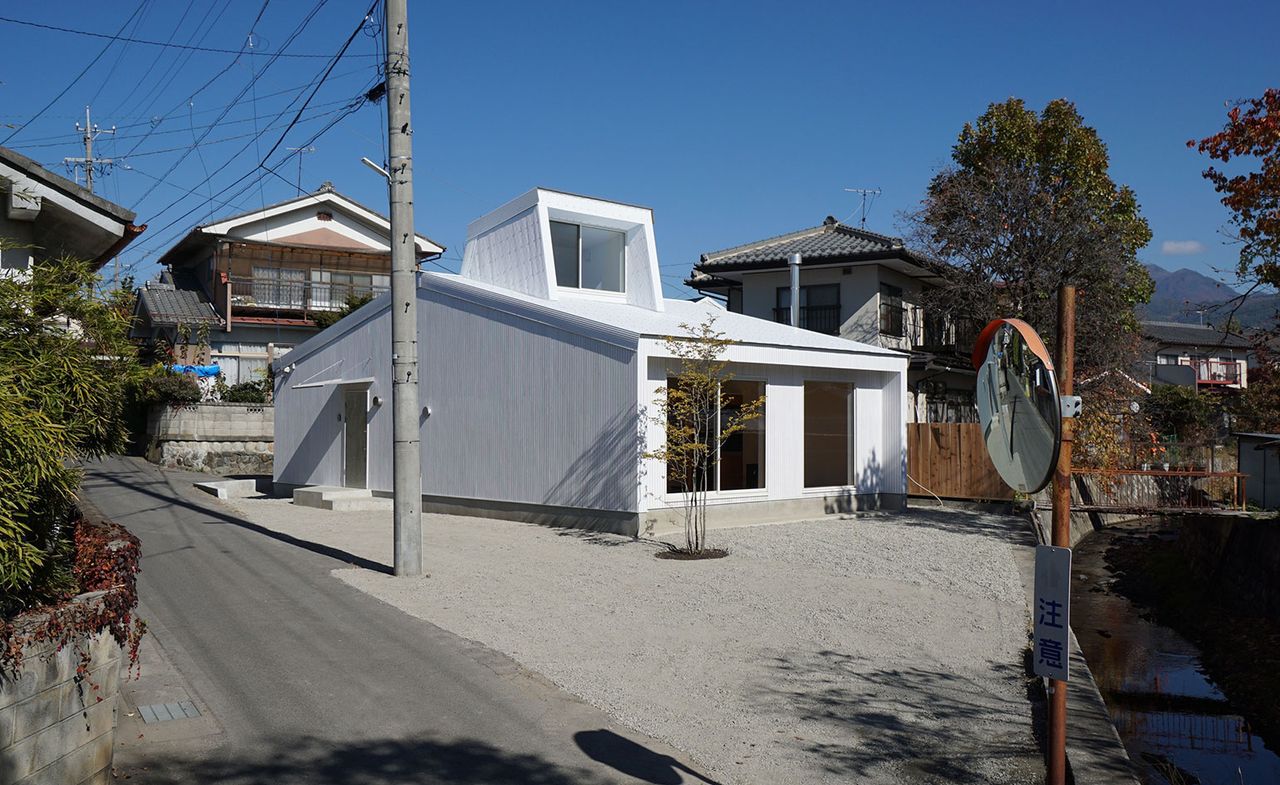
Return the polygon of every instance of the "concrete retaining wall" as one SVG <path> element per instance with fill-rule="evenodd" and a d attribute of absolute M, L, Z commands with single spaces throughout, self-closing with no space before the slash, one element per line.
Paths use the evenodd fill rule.
<path fill-rule="evenodd" d="M 147 459 L 168 468 L 178 468 L 224 475 L 247 474 L 272 474 L 274 451 L 274 408 L 270 405 L 203 403 L 193 404 L 161 405 L 154 407 L 149 414 Z"/>
<path fill-rule="evenodd" d="M 16 680 L 0 681 L 0 785 L 32 785 L 47 783 L 74 785 L 107 785 L 110 781 L 122 652 L 110 634 L 103 632 L 88 642 L 91 655 L 89 679 L 76 683 L 75 677 L 80 654 L 71 645 L 55 653 L 51 644 L 28 647 L 24 653 L 24 667 Z"/>

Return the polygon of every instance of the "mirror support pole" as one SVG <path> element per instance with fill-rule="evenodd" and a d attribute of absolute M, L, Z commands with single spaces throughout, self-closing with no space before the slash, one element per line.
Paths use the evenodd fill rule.
<path fill-rule="evenodd" d="M 1073 432 L 1073 421 L 1069 417 L 1061 420 L 1062 434 L 1057 464 L 1054 473 L 1052 497 L 1052 546 L 1070 548 L 1071 468 Z M 1055 362 L 1060 395 L 1073 395 L 1073 374 L 1074 370 L 1076 291 L 1074 286 L 1064 285 L 1059 289 Z M 1065 752 L 1067 704 L 1066 683 L 1052 678 L 1049 682 L 1049 726 L 1047 780 L 1048 785 L 1066 785 L 1066 767 Z"/>

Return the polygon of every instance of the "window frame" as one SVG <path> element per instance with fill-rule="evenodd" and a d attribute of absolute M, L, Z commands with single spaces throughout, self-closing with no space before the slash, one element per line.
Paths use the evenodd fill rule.
<path fill-rule="evenodd" d="M 555 243 L 553 238 L 550 249 L 556 289 L 565 291 L 589 293 L 594 295 L 615 296 L 622 296 L 626 295 L 627 249 L 627 231 L 586 223 L 548 218 L 548 234 L 551 230 L 551 225 L 558 224 L 575 227 L 576 231 L 576 285 L 566 285 L 559 281 L 559 266 L 555 257 Z M 583 286 L 583 229 L 591 229 L 603 232 L 609 232 L 621 236 L 621 251 L 618 261 L 620 289 L 590 288 Z"/>
<path fill-rule="evenodd" d="M 904 299 L 902 288 L 881 282 L 879 292 L 878 327 L 880 335 L 895 338 L 907 338 L 907 305 Z M 886 316 L 889 316 L 889 329 L 886 329 Z M 896 315 L 896 332 L 894 328 L 894 319 Z"/>
<path fill-rule="evenodd" d="M 748 376 L 735 376 L 729 381 L 755 383 L 761 386 L 761 395 L 766 401 L 760 417 L 763 446 L 761 453 L 762 462 L 762 481 L 760 487 L 725 490 L 720 490 L 721 483 L 720 468 L 721 459 L 720 454 L 723 447 L 718 438 L 723 416 L 723 408 L 718 409 L 716 417 L 717 431 L 717 440 L 714 475 L 714 487 L 707 490 L 708 498 L 767 497 L 769 476 L 768 461 L 768 379 L 757 375 Z M 688 494 L 684 491 L 672 489 L 667 463 L 663 460 L 663 498 L 667 501 L 683 500 Z M 668 375 L 666 379 L 667 388 L 671 388 L 674 377 Z M 719 394 L 723 398 L 723 383 Z"/>
<path fill-rule="evenodd" d="M 804 396 L 804 387 L 811 384 L 839 385 L 845 387 L 847 396 L 846 409 L 845 449 L 846 461 L 845 483 L 835 485 L 807 485 L 806 474 L 808 455 L 804 443 L 808 434 L 806 420 L 808 413 L 808 406 L 802 406 L 801 425 L 801 488 L 803 494 L 820 495 L 856 487 L 857 426 L 856 421 L 857 397 L 858 386 L 856 382 L 824 379 L 803 379 L 802 384 L 802 401 Z"/>

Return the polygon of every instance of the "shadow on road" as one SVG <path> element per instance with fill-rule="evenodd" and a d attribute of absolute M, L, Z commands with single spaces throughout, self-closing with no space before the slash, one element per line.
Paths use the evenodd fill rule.
<path fill-rule="evenodd" d="M 685 781 L 679 772 L 684 772 L 705 783 L 720 784 L 691 769 L 672 757 L 654 752 L 646 747 L 606 729 L 583 731 L 574 734 L 574 740 L 582 751 L 589 757 L 635 779 L 655 785 L 680 785 Z"/>
<path fill-rule="evenodd" d="M 614 782 L 583 768 L 560 766 L 535 755 L 510 753 L 475 739 L 444 740 L 427 737 L 399 739 L 379 739 L 339 743 L 312 737 L 272 738 L 250 750 L 236 750 L 234 757 L 217 753 L 209 759 L 195 760 L 183 755 L 159 756 L 147 760 L 145 768 L 116 771 L 116 783 L 137 782 L 146 785 L 175 785 L 179 783 L 207 783 L 219 785 L 246 785 L 253 783 L 328 785 L 539 785 L 603 785 Z"/>
<path fill-rule="evenodd" d="M 999 540 L 1014 545 L 1033 547 L 1036 543 L 1034 532 L 1025 515 L 1018 516 L 959 510 L 913 507 L 906 514 L 894 516 L 888 519 L 896 525 L 931 528 L 953 533 L 976 535 Z"/>
<path fill-rule="evenodd" d="M 225 512 L 215 507 L 196 503 L 186 498 L 158 469 L 154 469 L 157 476 L 148 477 L 131 464 L 133 459 L 120 459 L 129 468 L 126 475 L 99 463 L 86 464 L 83 486 L 92 501 L 94 490 L 114 485 L 160 500 L 174 506 L 190 510 L 213 519 L 200 523 L 230 524 L 347 564 L 386 574 L 393 574 L 393 567 L 336 548 L 298 538 L 272 530 Z M 121 524 L 128 525 L 128 515 L 110 515 Z M 107 506 L 99 502 L 100 508 Z"/>
<path fill-rule="evenodd" d="M 884 663 L 831 651 L 822 651 L 804 658 L 780 657 L 773 659 L 773 679 L 761 688 L 762 698 L 796 717 L 803 724 L 819 723 L 824 729 L 823 739 L 801 741 L 828 771 L 854 782 L 888 780 L 905 783 L 1042 783 L 1044 771 L 1035 725 L 1043 722 L 1042 707 L 1021 701 L 1030 680 L 1018 665 L 989 664 L 989 672 L 980 679 L 941 669 L 914 667 L 884 667 Z"/>

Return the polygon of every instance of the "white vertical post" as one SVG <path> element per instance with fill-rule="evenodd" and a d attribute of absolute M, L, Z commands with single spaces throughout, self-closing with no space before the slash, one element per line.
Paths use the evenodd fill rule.
<path fill-rule="evenodd" d="M 422 571 L 421 536 L 421 484 L 417 325 L 416 240 L 413 211 L 412 160 L 412 129 L 410 119 L 410 78 L 407 18 L 407 0 L 386 0 L 385 7 L 387 106 L 388 115 L 389 163 L 393 385 L 392 389 L 393 421 L 394 571 L 397 576 L 419 576 Z"/>

